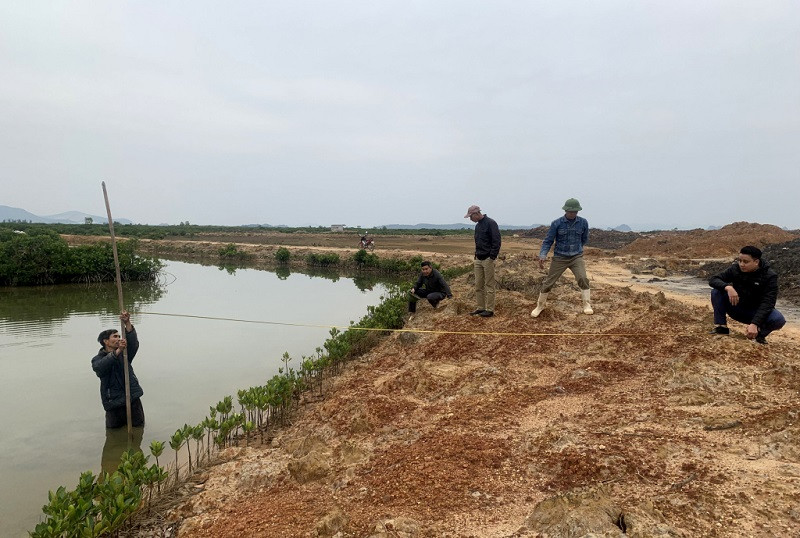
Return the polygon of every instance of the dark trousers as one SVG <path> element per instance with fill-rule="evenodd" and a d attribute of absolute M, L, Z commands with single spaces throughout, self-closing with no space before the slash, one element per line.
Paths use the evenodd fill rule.
<path fill-rule="evenodd" d="M 436 307 L 441 300 L 445 298 L 445 293 L 441 292 L 429 292 L 423 289 L 421 290 L 416 290 L 415 294 L 420 298 L 423 298 L 428 300 L 432 307 L 436 308 Z M 410 313 L 415 313 L 418 299 L 411 294 L 408 309 Z"/>
<path fill-rule="evenodd" d="M 714 323 L 717 325 L 727 325 L 727 320 L 726 315 L 741 323 L 750 324 L 755 316 L 756 309 L 742 307 L 739 305 L 731 305 L 727 292 L 716 289 L 712 289 L 711 294 L 711 301 L 714 313 Z M 765 337 L 773 331 L 781 329 L 786 323 L 784 316 L 776 309 L 773 309 L 759 328 L 759 333 Z"/>
<path fill-rule="evenodd" d="M 106 411 L 106 428 L 112 429 L 127 426 L 127 415 L 126 406 L 122 406 Z M 145 422 L 145 417 L 142 404 L 140 398 L 136 398 L 131 401 L 131 415 L 133 427 L 143 427 Z"/>

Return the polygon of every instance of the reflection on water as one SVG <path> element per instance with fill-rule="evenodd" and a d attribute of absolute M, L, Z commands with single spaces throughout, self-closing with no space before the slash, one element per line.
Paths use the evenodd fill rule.
<path fill-rule="evenodd" d="M 206 416 L 209 406 L 240 389 L 262 384 L 277 373 L 284 352 L 297 359 L 310 354 L 329 336 L 325 326 L 342 326 L 365 315 L 368 306 L 378 304 L 383 287 L 373 279 L 353 279 L 325 271 L 315 271 L 315 276 L 292 272 L 237 267 L 233 274 L 215 267 L 168 261 L 161 287 L 152 283 L 124 283 L 125 306 L 131 313 L 141 344 L 135 363 L 136 374 L 144 391 L 143 402 L 147 410 L 147 431 L 141 431 L 135 446 L 148 446 L 152 440 L 167 441 L 182 424 L 197 424 Z M 73 489 L 82 471 L 98 472 L 127 448 L 126 427 L 119 436 L 106 432 L 98 382 L 89 360 L 98 352 L 97 334 L 104 329 L 119 327 L 116 287 L 112 284 L 68 285 L 43 288 L 0 288 L 0 409 L 5 410 L 0 450 L 0 537 L 21 537 L 41 519 L 41 506 L 47 502 L 47 491 L 62 486 Z M 292 323 L 293 327 L 152 315 L 147 312 L 183 314 Z"/>
<path fill-rule="evenodd" d="M 115 283 L 101 283 L 97 284 L 70 284 L 40 287 L 0 287 L 0 329 L 13 334 L 19 333 L 29 336 L 39 336 L 50 333 L 60 327 L 67 318 L 73 315 L 90 314 L 116 315 L 118 300 L 117 289 Z M 136 310 L 158 301 L 167 290 L 157 282 L 125 283 L 124 291 L 126 304 Z"/>
<path fill-rule="evenodd" d="M 123 453 L 128 450 L 132 450 L 136 452 L 142 452 L 141 446 L 144 433 L 144 427 L 133 427 L 129 437 L 127 427 L 106 429 L 105 441 L 102 452 L 101 461 L 101 470 L 110 474 L 116 471 Z"/>

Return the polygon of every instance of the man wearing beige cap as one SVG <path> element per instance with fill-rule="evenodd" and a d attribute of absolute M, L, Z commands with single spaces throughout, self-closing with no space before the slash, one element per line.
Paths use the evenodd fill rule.
<path fill-rule="evenodd" d="M 495 263 L 501 247 L 501 235 L 496 221 L 481 213 L 480 206 L 473 205 L 468 208 L 465 217 L 476 223 L 475 230 L 475 251 L 474 266 L 477 309 L 471 312 L 470 315 L 478 315 L 482 317 L 490 317 L 494 315 L 496 287 L 495 272 Z"/>

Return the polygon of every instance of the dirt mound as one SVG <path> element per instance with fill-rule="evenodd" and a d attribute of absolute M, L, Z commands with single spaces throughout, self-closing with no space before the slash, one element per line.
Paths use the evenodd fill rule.
<path fill-rule="evenodd" d="M 407 328 L 452 331 L 458 334 L 419 333 L 412 339 L 395 333 L 333 380 L 323 400 L 304 404 L 291 426 L 268 445 L 241 451 L 238 460 L 211 470 L 205 489 L 167 516 L 180 522 L 181 537 L 312 536 L 501 537 L 524 536 L 789 536 L 799 528 L 800 476 L 800 401 L 798 397 L 800 348 L 790 331 L 781 331 L 764 347 L 738 336 L 708 336 L 710 310 L 656 294 L 635 292 L 629 288 L 598 284 L 593 291 L 595 316 L 583 316 L 573 278 L 566 277 L 552 290 L 548 307 L 538 319 L 530 318 L 537 273 L 528 259 L 510 259 L 499 266 L 498 308 L 493 319 L 465 315 L 475 296 L 467 276 L 451 282 L 456 299 L 435 311 L 422 305 Z M 508 336 L 512 332 L 538 336 Z"/>
<path fill-rule="evenodd" d="M 589 239 L 587 246 L 596 248 L 612 250 L 618 249 L 635 241 L 640 235 L 635 232 L 624 232 L 613 230 L 603 230 L 595 228 L 590 228 Z M 549 230 L 549 226 L 541 226 L 519 233 L 523 237 L 532 238 L 542 240 L 545 238 Z"/>
<path fill-rule="evenodd" d="M 723 227 L 717 230 L 702 230 L 650 232 L 643 234 L 633 242 L 619 249 L 620 253 L 625 254 L 667 257 L 674 256 L 689 258 L 715 258 L 726 257 L 732 259 L 742 246 L 753 245 L 763 249 L 768 245 L 790 241 L 798 237 L 797 233 L 784 230 L 776 226 L 742 222 L 737 222 Z"/>
<path fill-rule="evenodd" d="M 779 298 L 800 305 L 800 238 L 784 243 L 767 245 L 763 250 L 763 257 L 779 275 L 778 283 L 779 287 Z M 715 274 L 725 270 L 732 263 L 728 261 L 721 262 L 710 262 L 693 268 L 688 272 L 706 280 Z"/>

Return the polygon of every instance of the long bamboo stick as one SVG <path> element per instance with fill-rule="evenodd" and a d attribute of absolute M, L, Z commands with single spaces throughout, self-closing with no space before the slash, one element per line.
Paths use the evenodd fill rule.
<path fill-rule="evenodd" d="M 117 246 L 113 223 L 105 182 L 102 182 L 102 186 L 107 214 L 108 221 L 112 242 L 112 248 L 116 272 L 116 282 L 118 294 L 118 299 L 120 312 L 124 311 L 123 295 L 122 288 L 120 266 L 118 257 Z M 132 436 L 132 417 L 130 387 L 129 366 L 127 347 L 123 348 L 123 358 L 124 376 L 126 405 L 127 431 L 130 439 Z M 121 321 L 121 333 L 122 337 L 126 337 L 126 328 L 125 323 Z"/>

